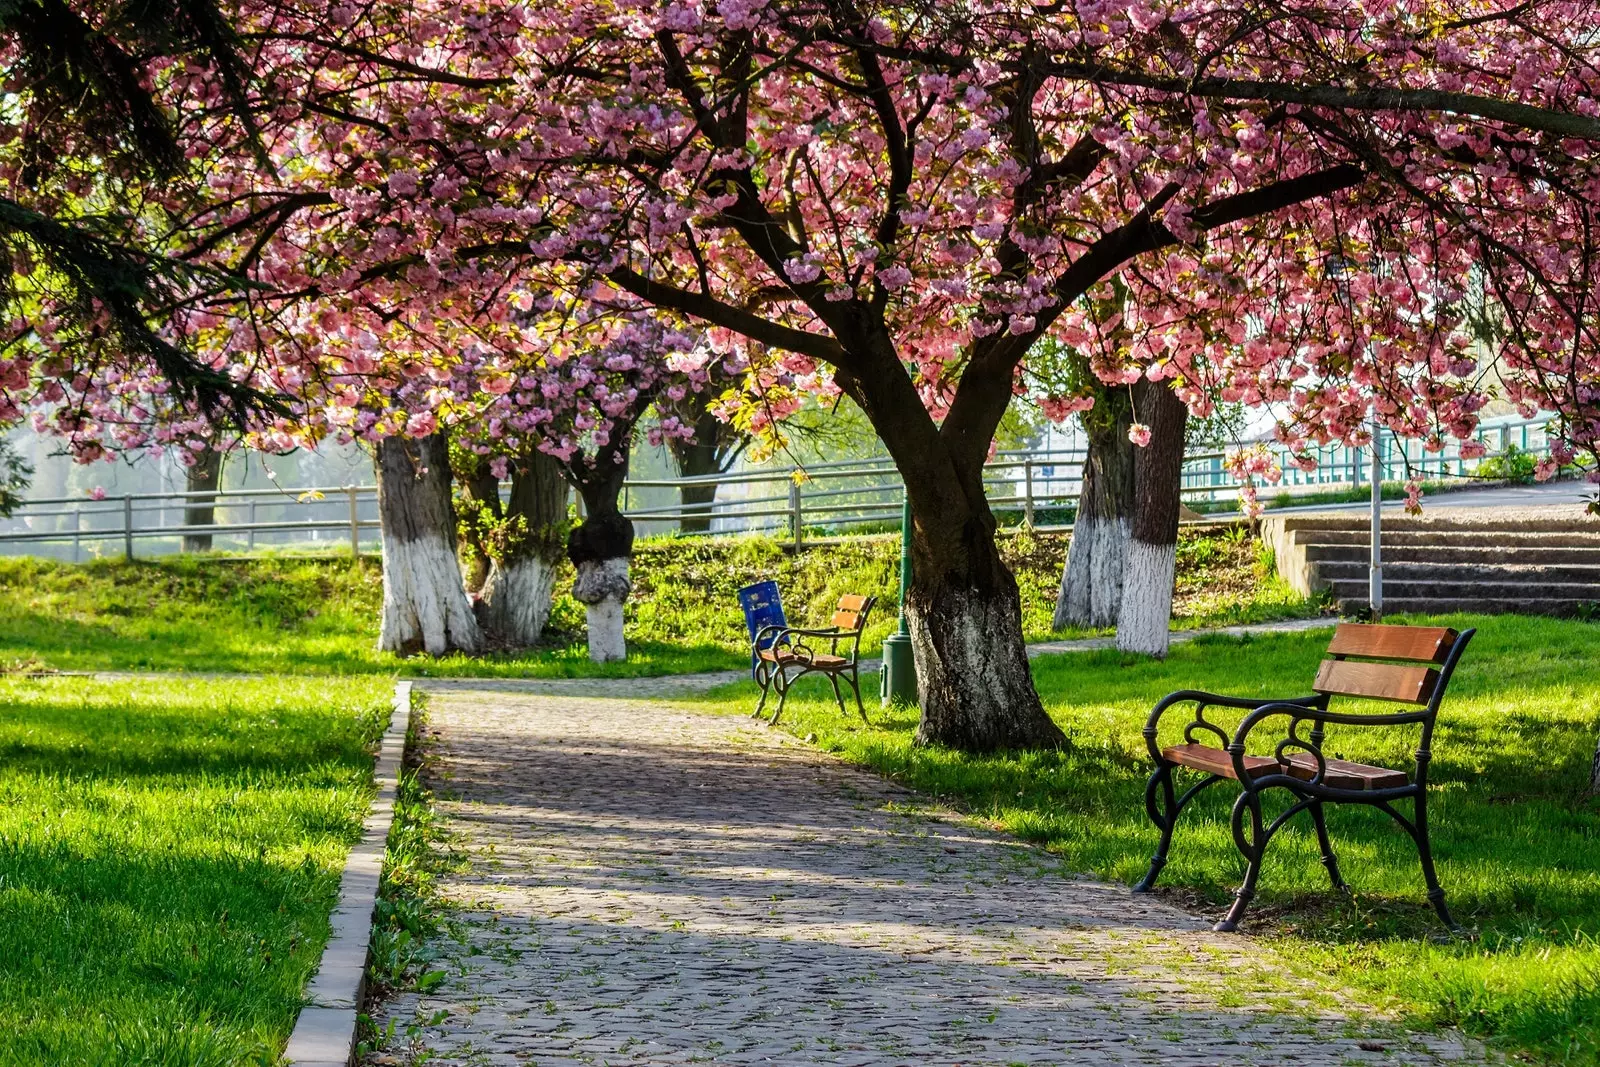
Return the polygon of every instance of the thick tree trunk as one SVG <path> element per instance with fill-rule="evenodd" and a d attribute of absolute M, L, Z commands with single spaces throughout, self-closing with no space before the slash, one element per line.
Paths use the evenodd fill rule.
<path fill-rule="evenodd" d="M 1597 743 L 1596 751 L 1592 765 L 1590 789 L 1591 794 L 1600 796 L 1600 743 Z"/>
<path fill-rule="evenodd" d="M 223 454 L 213 446 L 209 445 L 196 455 L 196 462 L 186 471 L 186 489 L 188 493 L 214 492 L 219 488 Z M 184 514 L 184 525 L 189 526 L 209 526 L 215 524 L 215 505 L 213 496 L 187 498 Z M 213 546 L 213 535 L 208 532 L 183 535 L 182 549 L 185 553 L 210 551 Z"/>
<path fill-rule="evenodd" d="M 1101 389 L 1094 408 L 1080 416 L 1088 441 L 1079 503 L 1053 620 L 1055 630 L 1071 625 L 1100 627 L 1116 625 L 1122 602 L 1124 564 L 1129 553 L 1134 505 L 1134 448 L 1127 435 L 1133 417 L 1125 389 Z"/>
<path fill-rule="evenodd" d="M 1188 410 L 1166 382 L 1141 381 L 1135 388 L 1136 413 L 1152 430 L 1148 446 L 1134 449 L 1134 517 L 1123 582 L 1122 603 L 1117 625 L 1117 648 L 1162 657 L 1167 653 L 1175 575 L 1175 554 L 1181 498 L 1181 478 Z"/>
<path fill-rule="evenodd" d="M 447 441 L 441 433 L 418 439 L 391 437 L 380 441 L 375 452 L 383 551 L 383 600 L 378 648 L 408 654 L 420 649 L 434 656 L 456 649 L 477 653 L 483 645 L 482 634 L 472 611 L 459 568 L 455 546 L 455 524 L 450 492 L 450 472 Z"/>
<path fill-rule="evenodd" d="M 510 525 L 505 546 L 495 558 L 482 591 L 489 628 L 499 640 L 525 647 L 538 642 L 550 613 L 556 576 L 563 547 L 568 489 L 557 460 L 541 452 L 532 451 L 511 469 L 511 494 L 504 513 Z"/>
<path fill-rule="evenodd" d="M 930 522 L 913 504 L 913 581 L 907 597 L 907 615 L 914 650 L 922 715 L 916 737 L 918 743 L 935 743 L 972 751 L 1061 745 L 1065 737 L 1044 710 L 1033 685 L 1023 637 L 1018 584 L 997 553 L 992 524 L 975 517 L 964 523 Z"/>
<path fill-rule="evenodd" d="M 584 521 L 569 533 L 567 554 L 577 571 L 573 596 L 586 605 L 589 657 L 596 662 L 625 659 L 624 606 L 631 589 L 629 566 L 634 535 L 633 523 L 621 514 L 618 502 L 627 467 L 622 466 L 605 473 L 586 472 L 585 481 L 578 486 L 585 508 Z"/>

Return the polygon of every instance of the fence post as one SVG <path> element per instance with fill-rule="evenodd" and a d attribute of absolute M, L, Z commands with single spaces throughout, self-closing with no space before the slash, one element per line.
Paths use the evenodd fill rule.
<path fill-rule="evenodd" d="M 248 503 L 248 521 L 249 527 L 247 535 L 247 550 L 253 551 L 256 541 L 256 534 L 255 525 L 257 518 L 257 502 L 255 498 L 251 498 Z"/>
<path fill-rule="evenodd" d="M 124 494 L 123 501 L 123 524 L 125 559 L 129 561 L 134 560 L 133 535 L 133 520 L 132 493 Z"/>
<path fill-rule="evenodd" d="M 791 476 L 789 491 L 792 531 L 794 548 L 797 552 L 803 547 L 803 526 L 802 499 L 800 483 Z"/>
<path fill-rule="evenodd" d="M 349 524 L 352 558 L 359 558 L 360 553 L 359 538 L 358 505 L 357 487 L 353 485 L 346 486 L 349 506 Z"/>
<path fill-rule="evenodd" d="M 1034 525 L 1033 461 L 1029 459 L 1024 462 L 1025 499 L 1024 508 L 1026 525 L 1031 529 Z"/>

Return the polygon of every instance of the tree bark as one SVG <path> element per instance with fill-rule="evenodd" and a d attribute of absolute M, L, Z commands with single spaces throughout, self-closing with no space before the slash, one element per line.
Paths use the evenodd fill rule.
<path fill-rule="evenodd" d="M 196 462 L 186 470 L 186 489 L 188 493 L 214 492 L 219 488 L 222 465 L 222 453 L 209 443 L 206 448 L 196 454 Z M 187 526 L 209 526 L 215 524 L 215 509 L 214 496 L 186 498 L 183 523 Z M 209 533 L 184 534 L 182 541 L 182 551 L 186 553 L 211 551 L 213 544 L 213 535 Z"/>
<path fill-rule="evenodd" d="M 1130 548 L 1134 503 L 1134 448 L 1127 435 L 1133 419 L 1126 389 L 1097 388 L 1095 407 L 1080 416 L 1087 440 L 1081 493 L 1052 624 L 1058 630 L 1070 625 L 1097 627 L 1116 625 L 1122 602 L 1124 567 Z"/>
<path fill-rule="evenodd" d="M 573 596 L 585 605 L 590 658 L 596 662 L 625 659 L 624 606 L 631 589 L 629 569 L 634 533 L 633 523 L 622 514 L 618 503 L 626 471 L 626 462 L 587 470 L 577 487 L 585 506 L 585 519 L 568 534 L 567 554 L 577 571 Z"/>
<path fill-rule="evenodd" d="M 1594 759 L 1592 764 L 1590 790 L 1592 795 L 1600 796 L 1600 743 L 1597 743 Z"/>
<path fill-rule="evenodd" d="M 1135 414 L 1151 428 L 1150 444 L 1134 451 L 1134 514 L 1123 584 L 1122 603 L 1117 625 L 1117 648 L 1164 658 L 1169 648 L 1171 611 L 1175 577 L 1175 554 L 1181 498 L 1181 479 L 1188 409 L 1167 383 L 1142 380 L 1135 388 Z"/>
<path fill-rule="evenodd" d="M 462 567 L 464 584 L 469 594 L 480 595 L 488 578 L 492 564 L 492 549 L 485 539 L 485 529 L 500 523 L 504 517 L 499 494 L 499 481 L 486 459 L 473 455 L 472 461 L 453 470 L 464 494 L 466 515 L 458 524 L 459 541 L 464 543 Z"/>
<path fill-rule="evenodd" d="M 507 524 L 505 543 L 495 555 L 482 590 L 489 630 L 505 643 L 526 647 L 537 643 L 549 618 L 556 577 L 563 547 L 568 489 L 557 459 L 533 449 L 511 468 L 511 493 L 505 509 Z"/>
<path fill-rule="evenodd" d="M 443 433 L 421 438 L 390 437 L 378 442 L 375 459 L 383 551 L 383 600 L 378 648 L 407 655 L 421 649 L 431 655 L 442 655 L 454 648 L 473 653 L 482 649 L 483 638 L 466 593 L 455 549 L 455 520 L 450 493 L 450 472 L 447 442 Z"/>
<path fill-rule="evenodd" d="M 982 472 L 994 430 L 1010 396 L 1010 375 L 993 379 L 988 418 L 974 424 L 951 418 L 935 427 L 886 336 L 879 335 L 857 373 L 838 373 L 836 381 L 863 409 L 889 450 L 904 481 L 912 510 L 912 573 L 906 608 L 916 663 L 921 719 L 915 740 L 973 751 L 1060 746 L 1067 739 L 1045 711 L 1033 685 L 1024 643 L 1019 590 L 995 543 L 996 522 L 984 493 Z"/>
<path fill-rule="evenodd" d="M 680 476 L 687 478 L 707 477 L 724 473 L 740 450 L 734 442 L 737 434 L 730 425 L 721 421 L 709 409 L 710 398 L 704 391 L 687 395 L 680 403 L 681 417 L 693 424 L 693 439 L 671 438 L 669 446 Z M 710 531 L 718 485 L 679 486 L 680 506 L 686 517 L 680 519 L 679 530 L 685 533 L 705 533 Z"/>

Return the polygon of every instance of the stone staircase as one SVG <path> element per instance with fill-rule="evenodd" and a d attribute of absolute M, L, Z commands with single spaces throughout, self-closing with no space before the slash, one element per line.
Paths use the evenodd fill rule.
<path fill-rule="evenodd" d="M 1600 521 L 1571 506 L 1518 513 L 1492 508 L 1467 508 L 1409 516 L 1384 510 L 1382 548 L 1385 612 L 1464 612 L 1569 615 L 1600 610 Z M 1278 571 L 1298 592 L 1308 595 L 1328 589 L 1342 611 L 1365 608 L 1368 600 L 1369 514 L 1352 511 L 1264 516 L 1261 535 L 1274 549 Z"/>

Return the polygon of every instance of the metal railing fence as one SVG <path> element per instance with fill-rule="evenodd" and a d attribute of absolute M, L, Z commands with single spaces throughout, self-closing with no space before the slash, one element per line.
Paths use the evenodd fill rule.
<path fill-rule="evenodd" d="M 345 544 L 355 556 L 376 546 L 379 526 L 375 485 L 346 485 L 186 492 L 131 493 L 103 498 L 51 497 L 29 499 L 0 524 L 0 553 L 34 545 L 75 560 L 118 552 L 129 557 L 178 551 L 185 537 L 209 535 L 215 548 L 246 552 L 290 546 L 325 549 Z M 898 527 L 903 489 L 889 457 L 814 463 L 804 467 L 749 470 L 705 477 L 629 480 L 624 487 L 623 510 L 646 533 L 667 532 L 685 522 L 702 524 L 709 533 L 782 532 L 798 546 L 807 538 L 875 524 Z M 990 505 L 1007 521 L 1043 526 L 1062 525 L 1077 505 L 1084 457 L 1081 448 L 1025 453 L 1001 453 L 985 466 L 984 479 Z M 1363 485 L 1369 463 L 1367 450 L 1337 446 L 1318 451 L 1316 468 L 1308 472 L 1283 460 L 1283 479 L 1263 493 L 1296 495 Z M 1482 460 L 1462 458 L 1453 444 L 1436 453 L 1426 452 L 1417 441 L 1381 441 L 1385 480 L 1400 480 L 1415 472 L 1428 477 L 1470 476 Z M 1233 498 L 1239 487 L 1226 469 L 1224 451 L 1201 451 L 1185 457 L 1181 490 L 1189 503 L 1212 505 Z M 1486 424 L 1482 435 L 1496 455 L 1511 445 L 1536 455 L 1548 451 L 1543 419 L 1507 419 Z M 708 484 L 717 487 L 717 497 L 705 504 L 652 504 L 643 498 Z M 185 510 L 198 507 L 214 509 L 212 523 L 186 525 Z"/>

